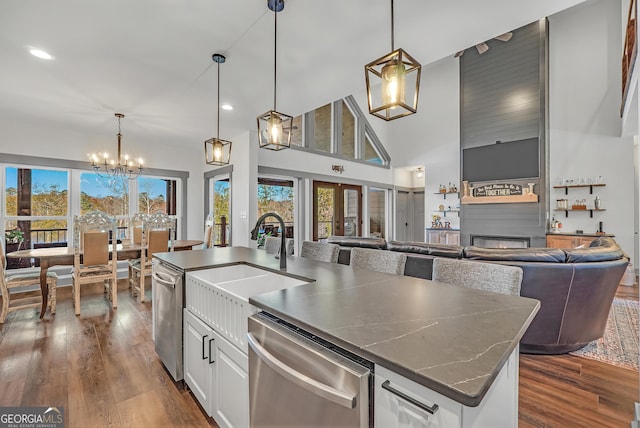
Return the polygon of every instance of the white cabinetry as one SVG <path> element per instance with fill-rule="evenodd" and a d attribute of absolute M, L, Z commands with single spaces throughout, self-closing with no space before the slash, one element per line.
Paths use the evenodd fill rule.
<path fill-rule="evenodd" d="M 212 385 L 212 416 L 221 428 L 226 427 L 249 427 L 249 419 L 248 356 L 214 331 L 213 334 L 216 342 L 215 353 L 215 372 Z"/>
<path fill-rule="evenodd" d="M 468 407 L 446 397 L 381 366 L 375 367 L 375 426 L 387 428 L 400 427 L 425 427 L 434 428 L 438 427 L 453 428 L 518 427 L 518 347 L 510 356 L 482 401 L 477 407 Z"/>
<path fill-rule="evenodd" d="M 212 403 L 212 390 L 211 388 L 215 359 L 213 358 L 215 354 L 213 330 L 208 326 L 184 308 L 184 378 L 192 392 L 208 415 L 211 415 Z"/>

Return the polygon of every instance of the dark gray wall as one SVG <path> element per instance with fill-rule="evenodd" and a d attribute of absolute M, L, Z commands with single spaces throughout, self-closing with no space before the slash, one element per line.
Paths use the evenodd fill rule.
<path fill-rule="evenodd" d="M 470 245 L 470 235 L 511 236 L 530 237 L 532 246 L 545 247 L 547 192 L 546 176 L 547 114 L 548 97 L 547 82 L 547 64 L 548 50 L 546 20 L 542 20 L 513 31 L 513 38 L 507 42 L 492 40 L 487 42 L 490 49 L 482 55 L 473 47 L 466 50 L 460 61 L 461 113 L 461 171 L 463 171 L 462 149 L 529 138 L 539 138 L 540 179 L 530 180 L 507 180 L 519 184 L 535 183 L 534 192 L 539 195 L 539 203 L 461 205 L 461 245 Z"/>

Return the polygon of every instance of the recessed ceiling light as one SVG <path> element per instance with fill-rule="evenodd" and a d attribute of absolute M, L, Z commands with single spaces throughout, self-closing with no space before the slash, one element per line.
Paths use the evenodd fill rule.
<path fill-rule="evenodd" d="M 43 50 L 39 49 L 31 48 L 29 51 L 32 55 L 41 59 L 48 60 L 53 60 L 54 58 L 52 55 Z"/>
<path fill-rule="evenodd" d="M 234 107 L 232 105 L 228 104 L 222 104 L 221 107 L 224 111 L 225 110 L 229 111 L 234 109 Z"/>

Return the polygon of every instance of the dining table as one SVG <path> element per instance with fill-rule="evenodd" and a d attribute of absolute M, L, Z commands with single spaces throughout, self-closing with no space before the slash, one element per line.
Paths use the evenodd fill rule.
<path fill-rule="evenodd" d="M 38 259 L 40 262 L 40 285 L 42 297 L 42 305 L 40 313 L 40 318 L 44 317 L 46 311 L 48 298 L 47 275 L 49 267 L 61 265 L 74 265 L 75 248 L 71 247 L 51 247 L 49 248 L 42 248 L 22 250 L 11 252 L 6 254 L 6 258 L 29 259 Z M 140 258 L 142 246 L 138 244 L 122 245 L 124 244 L 117 244 L 117 260 L 127 260 Z M 171 250 L 178 251 L 191 250 L 195 246 L 203 244 L 203 240 L 172 240 L 170 246 Z"/>

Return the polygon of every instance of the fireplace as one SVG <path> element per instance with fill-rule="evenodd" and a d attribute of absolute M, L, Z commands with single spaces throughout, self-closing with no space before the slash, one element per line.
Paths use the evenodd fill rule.
<path fill-rule="evenodd" d="M 495 236 L 475 235 L 471 235 L 471 245 L 486 248 L 526 248 L 530 247 L 531 241 L 529 237 L 505 236 Z"/>

